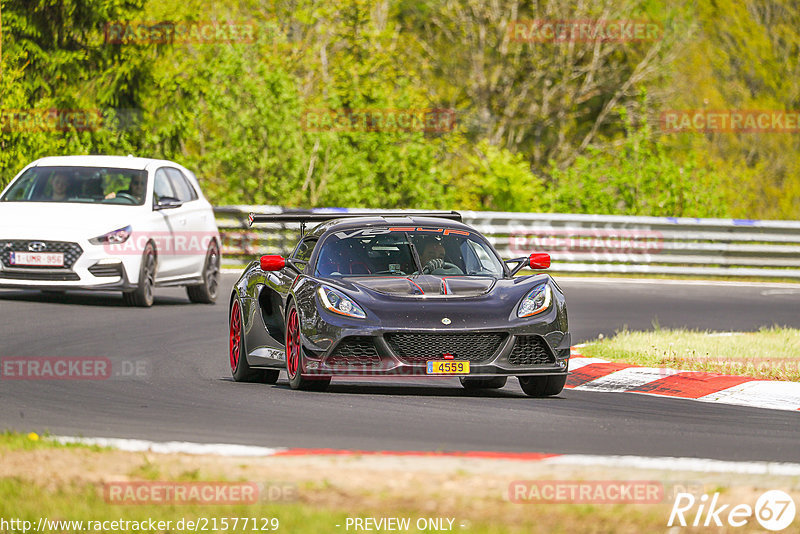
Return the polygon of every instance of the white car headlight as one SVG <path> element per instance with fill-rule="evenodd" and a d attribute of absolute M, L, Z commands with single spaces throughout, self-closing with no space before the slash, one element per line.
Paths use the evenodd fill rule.
<path fill-rule="evenodd" d="M 318 295 L 323 306 L 330 311 L 346 316 L 365 319 L 366 315 L 363 309 L 350 298 L 345 295 L 341 292 L 327 286 L 319 286 Z"/>
<path fill-rule="evenodd" d="M 96 245 L 107 244 L 120 244 L 125 242 L 130 236 L 132 232 L 132 228 L 130 225 L 123 228 L 118 229 L 97 237 L 89 239 L 89 242 Z"/>
<path fill-rule="evenodd" d="M 545 283 L 537 286 L 525 296 L 520 303 L 518 308 L 517 315 L 520 318 L 532 316 L 547 310 L 550 306 L 552 301 L 552 290 L 549 284 Z"/>

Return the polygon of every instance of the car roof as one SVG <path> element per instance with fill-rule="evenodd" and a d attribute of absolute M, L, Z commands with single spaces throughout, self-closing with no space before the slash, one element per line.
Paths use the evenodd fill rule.
<path fill-rule="evenodd" d="M 45 157 L 35 161 L 30 165 L 33 167 L 43 166 L 86 167 L 104 167 L 128 169 L 140 170 L 144 170 L 148 168 L 152 165 L 165 165 L 182 168 L 184 168 L 173 161 L 127 156 L 89 155 L 79 155 L 77 156 L 63 156 Z"/>
<path fill-rule="evenodd" d="M 373 216 L 362 217 L 333 219 L 322 223 L 315 227 L 306 234 L 308 236 L 321 236 L 326 233 L 337 231 L 370 227 L 391 225 L 404 226 L 410 225 L 415 226 L 420 226 L 461 229 L 476 233 L 474 229 L 460 222 L 448 219 L 435 217 L 416 217 L 412 215 L 405 216 L 399 215 L 387 215 L 385 216 Z"/>

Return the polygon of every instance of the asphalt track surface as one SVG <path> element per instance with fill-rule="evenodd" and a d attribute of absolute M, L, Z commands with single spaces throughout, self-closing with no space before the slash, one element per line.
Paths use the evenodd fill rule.
<path fill-rule="evenodd" d="M 222 299 L 214 306 L 190 304 L 182 289 L 158 289 L 152 309 L 126 308 L 118 294 L 74 293 L 52 298 L 33 291 L 0 290 L 0 358 L 58 356 L 109 358 L 114 376 L 106 380 L 0 380 L 0 429 L 47 431 L 60 435 L 112 437 L 290 447 L 378 450 L 485 450 L 713 458 L 727 460 L 800 461 L 800 413 L 716 404 L 627 393 L 603 393 L 567 390 L 557 398 L 533 399 L 525 396 L 514 378 L 501 390 L 478 394 L 465 392 L 454 378 L 360 382 L 335 379 L 327 393 L 290 391 L 283 375 L 277 385 L 234 383 L 230 377 L 227 352 L 227 292 L 237 276 L 225 274 Z M 730 285 L 574 279 L 560 280 L 568 301 L 574 343 L 624 328 L 639 329 L 685 326 L 723 331 L 752 330 L 775 324 L 800 327 L 800 287 L 769 285 Z"/>

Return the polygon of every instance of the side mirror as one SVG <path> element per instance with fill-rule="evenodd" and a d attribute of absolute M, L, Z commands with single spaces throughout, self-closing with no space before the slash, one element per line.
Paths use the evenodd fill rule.
<path fill-rule="evenodd" d="M 265 255 L 260 257 L 260 266 L 263 271 L 277 271 L 282 269 L 285 267 L 286 263 L 285 259 L 279 255 Z"/>
<path fill-rule="evenodd" d="M 162 197 L 157 203 L 154 207 L 154 210 L 172 209 L 180 207 L 183 203 L 179 200 L 171 197 Z"/>
<path fill-rule="evenodd" d="M 545 253 L 532 253 L 530 256 L 517 258 L 509 260 L 506 260 L 506 263 L 517 263 L 510 271 L 510 276 L 513 276 L 525 267 L 529 267 L 534 270 L 540 270 L 549 268 L 551 264 L 550 254 Z"/>
<path fill-rule="evenodd" d="M 537 270 L 548 269 L 551 265 L 551 259 L 549 254 L 545 253 L 532 253 L 529 257 L 529 266 L 533 269 Z"/>

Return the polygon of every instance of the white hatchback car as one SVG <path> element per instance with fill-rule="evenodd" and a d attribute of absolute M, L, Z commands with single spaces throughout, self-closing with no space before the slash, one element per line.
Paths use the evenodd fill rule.
<path fill-rule="evenodd" d="M 25 167 L 0 195 L 0 288 L 36 288 L 44 291 L 87 290 L 121 290 L 127 305 L 152 306 L 154 286 L 185 286 L 191 302 L 213 303 L 217 295 L 220 267 L 220 239 L 212 207 L 202 194 L 195 174 L 171 161 L 119 156 L 70 156 L 42 158 Z"/>

